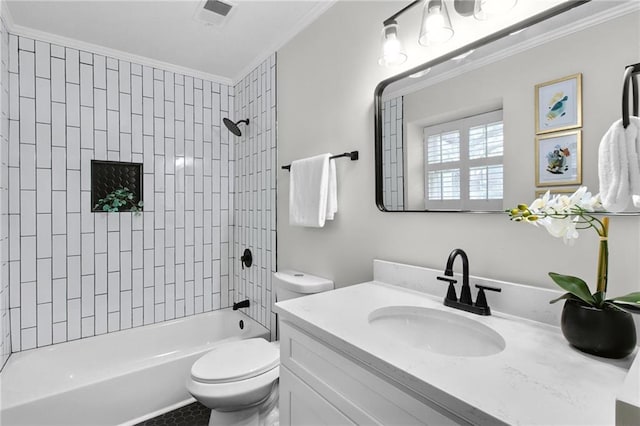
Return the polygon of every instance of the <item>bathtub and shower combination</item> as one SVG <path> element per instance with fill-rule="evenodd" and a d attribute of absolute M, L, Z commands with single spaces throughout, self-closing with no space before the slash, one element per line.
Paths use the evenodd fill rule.
<path fill-rule="evenodd" d="M 269 330 L 247 316 L 230 308 L 179 319 L 17 353 L 12 355 L 0 375 L 0 424 L 9 426 L 58 425 L 70 426 L 103 425 L 132 425 L 193 401 L 184 386 L 192 364 L 216 345 L 227 341 L 257 337 L 269 338 Z"/>

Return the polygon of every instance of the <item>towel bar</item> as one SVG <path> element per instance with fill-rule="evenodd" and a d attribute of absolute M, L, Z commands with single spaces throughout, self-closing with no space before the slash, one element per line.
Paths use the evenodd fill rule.
<path fill-rule="evenodd" d="M 353 161 L 355 161 L 359 159 L 359 152 L 357 151 L 354 151 L 350 152 L 346 152 L 342 154 L 335 155 L 330 157 L 330 159 L 342 158 L 343 157 L 348 157 Z M 290 170 L 291 166 L 292 165 L 286 165 L 281 167 L 283 168 L 281 169 Z"/>
<path fill-rule="evenodd" d="M 625 69 L 623 80 L 622 112 L 622 117 L 623 127 L 627 128 L 630 123 L 629 106 L 629 83 L 631 83 L 633 96 L 632 100 L 633 104 L 633 115 L 637 117 L 639 114 L 639 100 L 638 89 L 637 74 L 640 74 L 640 63 L 627 66 Z"/>

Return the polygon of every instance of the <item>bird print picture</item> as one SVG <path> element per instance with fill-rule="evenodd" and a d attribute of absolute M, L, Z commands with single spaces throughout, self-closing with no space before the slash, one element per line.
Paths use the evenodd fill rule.
<path fill-rule="evenodd" d="M 581 184 L 581 130 L 571 130 L 536 136 L 536 186 L 551 186 Z"/>
<path fill-rule="evenodd" d="M 548 173 L 559 175 L 563 174 L 569 170 L 568 160 L 571 155 L 571 149 L 567 146 L 562 147 L 560 144 L 556 144 L 553 149 L 547 152 L 546 155 L 547 165 L 546 169 Z"/>
<path fill-rule="evenodd" d="M 536 99 L 536 134 L 540 134 L 581 127 L 582 123 L 581 110 L 581 74 L 577 74 L 571 76 L 536 85 L 535 93 Z"/>

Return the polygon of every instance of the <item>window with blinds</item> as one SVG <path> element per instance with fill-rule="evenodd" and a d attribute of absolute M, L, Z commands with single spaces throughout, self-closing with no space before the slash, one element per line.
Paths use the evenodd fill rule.
<path fill-rule="evenodd" d="M 428 209 L 497 210 L 502 209 L 503 189 L 503 132 L 502 109 L 424 128 L 425 204 Z"/>

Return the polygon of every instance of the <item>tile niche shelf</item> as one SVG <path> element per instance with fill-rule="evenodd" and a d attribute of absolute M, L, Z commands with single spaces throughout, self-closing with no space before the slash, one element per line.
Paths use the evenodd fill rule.
<path fill-rule="evenodd" d="M 103 210 L 94 208 L 99 200 L 103 198 L 113 191 L 120 188 L 128 188 L 134 195 L 133 202 L 137 204 L 142 198 L 142 163 L 122 162 L 91 160 L 91 211 L 96 212 L 103 212 Z"/>

